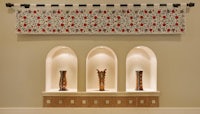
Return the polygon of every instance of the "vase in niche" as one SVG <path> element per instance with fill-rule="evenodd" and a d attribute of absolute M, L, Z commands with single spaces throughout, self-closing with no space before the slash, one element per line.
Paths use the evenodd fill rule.
<path fill-rule="evenodd" d="M 143 90 L 143 83 L 142 79 L 143 75 L 143 71 L 141 70 L 137 70 L 136 73 L 136 90 L 140 91 Z"/>
<path fill-rule="evenodd" d="M 67 71 L 66 70 L 62 70 L 61 72 L 60 70 L 60 76 L 59 87 L 59 91 L 67 91 L 67 80 L 66 75 Z"/>
<path fill-rule="evenodd" d="M 106 69 L 102 71 L 100 71 L 97 69 L 98 76 L 99 80 L 99 91 L 105 91 L 105 79 Z"/>

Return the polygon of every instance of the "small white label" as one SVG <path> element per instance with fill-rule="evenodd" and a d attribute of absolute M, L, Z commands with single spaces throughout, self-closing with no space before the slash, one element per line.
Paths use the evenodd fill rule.
<path fill-rule="evenodd" d="M 51 103 L 51 100 L 46 100 L 46 103 L 49 104 Z"/>
<path fill-rule="evenodd" d="M 74 100 L 70 100 L 70 103 L 73 104 L 76 102 Z"/>
<path fill-rule="evenodd" d="M 144 104 L 144 100 L 140 100 L 140 104 Z"/>
<path fill-rule="evenodd" d="M 117 100 L 117 104 L 121 104 L 121 100 Z"/>
<path fill-rule="evenodd" d="M 129 100 L 129 104 L 132 104 L 134 102 L 131 100 Z"/>
<path fill-rule="evenodd" d="M 108 100 L 106 100 L 105 103 L 108 104 L 111 102 Z"/>
<path fill-rule="evenodd" d="M 152 100 L 152 104 L 156 104 L 156 100 Z"/>
<path fill-rule="evenodd" d="M 64 102 L 61 100 L 60 99 L 58 103 L 61 104 Z"/>
<path fill-rule="evenodd" d="M 98 104 L 98 101 L 96 100 L 94 100 L 94 104 Z"/>
<path fill-rule="evenodd" d="M 82 100 L 82 104 L 86 104 L 87 103 L 86 100 Z"/>

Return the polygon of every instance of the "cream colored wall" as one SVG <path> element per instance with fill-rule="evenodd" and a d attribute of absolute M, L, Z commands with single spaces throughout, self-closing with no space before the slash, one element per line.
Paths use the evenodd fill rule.
<path fill-rule="evenodd" d="M 0 113 L 3 114 L 81 114 L 102 114 L 124 114 L 122 113 L 129 114 L 199 114 L 200 112 L 200 108 L 0 108 Z"/>
<path fill-rule="evenodd" d="M 15 35 L 15 12 L 5 7 L 5 2 L 20 3 L 161 3 L 160 0 L 105 0 L 72 0 L 74 1 L 66 0 L 23 0 L 1 0 L 0 3 L 0 107 L 38 107 L 42 106 L 42 92 L 45 88 L 45 59 L 48 52 L 57 45 L 64 45 L 70 47 L 75 51 L 78 57 L 78 78 L 79 86 L 78 84 L 79 91 L 85 91 L 86 58 L 89 51 L 95 46 L 104 45 L 110 47 L 116 52 L 119 66 L 118 77 L 119 91 L 125 91 L 125 79 L 126 71 L 125 67 L 126 63 L 126 56 L 130 50 L 136 46 L 142 45 L 151 48 L 157 56 L 158 62 L 158 90 L 161 91 L 160 100 L 160 107 L 200 107 L 200 82 L 200 51 L 199 53 L 200 45 L 200 33 L 199 29 L 200 25 L 200 17 L 199 13 L 200 9 L 199 5 L 200 1 L 198 0 L 190 0 L 196 3 L 195 7 L 191 8 L 186 17 L 187 30 L 185 34 L 181 35 L 106 35 Z M 162 3 L 166 3 L 171 2 L 175 3 L 186 2 L 191 2 L 186 0 L 162 0 Z"/>

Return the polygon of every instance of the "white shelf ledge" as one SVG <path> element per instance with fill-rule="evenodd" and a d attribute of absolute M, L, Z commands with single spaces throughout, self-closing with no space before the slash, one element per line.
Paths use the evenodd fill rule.
<path fill-rule="evenodd" d="M 49 92 L 43 92 L 43 96 L 159 96 L 160 92 L 161 91 L 142 91 L 126 92 L 75 92 L 59 91 L 54 91 Z"/>

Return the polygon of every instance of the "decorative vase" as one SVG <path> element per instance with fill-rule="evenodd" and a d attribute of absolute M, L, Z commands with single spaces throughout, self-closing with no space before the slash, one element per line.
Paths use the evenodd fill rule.
<path fill-rule="evenodd" d="M 60 76 L 59 87 L 59 91 L 66 91 L 67 89 L 67 83 L 66 72 L 68 71 L 63 70 L 65 71 L 60 71 Z"/>
<path fill-rule="evenodd" d="M 104 71 L 100 71 L 97 69 L 98 76 L 99 80 L 99 91 L 105 91 L 105 78 L 106 68 Z"/>
<path fill-rule="evenodd" d="M 137 72 L 136 70 L 136 90 L 140 91 L 143 90 L 143 85 L 142 81 L 143 71 L 142 70 L 138 70 Z"/>

